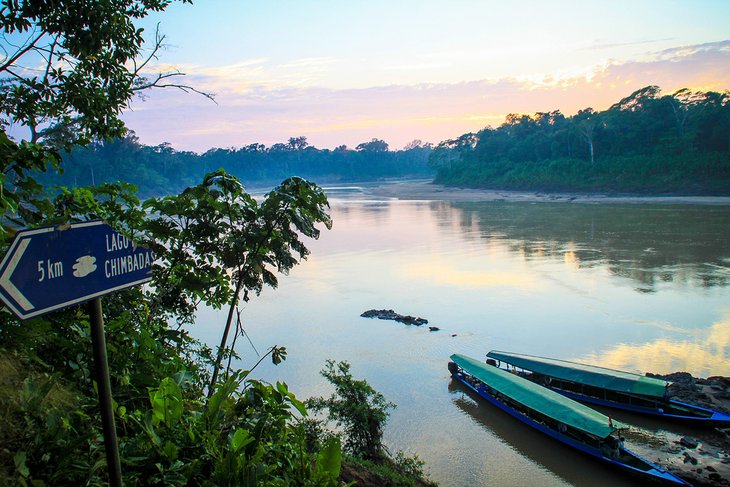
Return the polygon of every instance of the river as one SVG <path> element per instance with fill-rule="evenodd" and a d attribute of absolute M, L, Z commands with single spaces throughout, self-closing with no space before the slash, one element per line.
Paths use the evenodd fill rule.
<path fill-rule="evenodd" d="M 286 381 L 299 398 L 330 394 L 331 387 L 319 373 L 328 359 L 349 361 L 355 377 L 364 379 L 396 406 L 386 427 L 385 440 L 390 451 L 403 450 L 424 460 L 429 477 L 446 486 L 513 485 L 629 485 L 631 480 L 550 440 L 490 406 L 450 380 L 446 365 L 452 352 L 480 358 L 493 349 L 548 356 L 642 373 L 687 371 L 696 376 L 730 375 L 730 206 L 488 201 L 401 200 L 375 197 L 363 186 L 328 188 L 334 227 L 307 245 L 312 255 L 280 280 L 278 290 L 267 289 L 242 307 L 243 325 L 251 342 L 240 336 L 236 348 L 241 358 L 233 366 L 249 369 L 272 344 L 287 347 L 287 360 L 276 367 L 267 359 L 252 374 L 266 381 Z M 662 455 L 653 448 L 654 438 L 672 439 L 686 433 L 682 428 L 615 414 L 633 425 L 626 444 L 653 461 Z M 192 333 L 213 346 L 218 343 L 226 311 L 203 310 Z M 439 330 L 359 317 L 362 311 L 392 307 L 396 312 L 425 318 Z"/>

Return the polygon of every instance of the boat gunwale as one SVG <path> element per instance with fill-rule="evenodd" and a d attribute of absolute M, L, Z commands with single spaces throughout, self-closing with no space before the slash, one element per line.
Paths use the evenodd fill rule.
<path fill-rule="evenodd" d="M 548 386 L 553 390 L 567 397 L 572 399 L 602 406 L 610 407 L 627 411 L 659 417 L 673 420 L 690 422 L 694 424 L 707 424 L 712 426 L 721 425 L 727 425 L 730 421 L 730 415 L 726 413 L 708 408 L 678 401 L 671 400 L 667 401 L 667 406 L 679 405 L 692 410 L 700 410 L 706 413 L 710 413 L 710 416 L 702 416 L 685 414 L 685 415 L 668 412 L 660 412 L 657 408 L 644 407 L 626 403 L 604 399 L 573 391 L 569 391 L 558 387 Z"/>
<path fill-rule="evenodd" d="M 711 426 L 724 425 L 730 424 L 730 414 L 710 408 L 671 399 L 664 397 L 653 396 L 622 390 L 618 390 L 578 381 L 574 378 L 566 378 L 553 375 L 543 370 L 536 371 L 532 368 L 516 364 L 502 358 L 502 355 L 542 359 L 608 371 L 614 370 L 598 366 L 577 363 L 544 357 L 492 350 L 486 356 L 529 372 L 552 378 L 559 382 L 588 386 L 607 391 L 626 397 L 628 401 L 614 400 L 564 388 L 552 383 L 543 385 L 566 397 L 580 401 L 668 419 L 668 420 L 683 421 Z M 632 397 L 641 400 L 653 402 L 655 406 L 632 404 L 630 401 Z M 674 407 L 688 410 L 686 414 L 677 411 L 673 412 L 664 410 Z M 627 372 L 615 371 L 623 374 L 638 375 Z M 663 382 L 671 384 L 668 380 Z"/>
<path fill-rule="evenodd" d="M 673 383 L 666 380 L 594 365 L 547 357 L 496 350 L 491 350 L 486 356 L 522 369 L 532 371 L 546 376 L 555 377 L 561 380 L 570 381 L 617 392 L 658 399 L 664 399 L 666 395 L 666 390 Z M 570 374 L 578 374 L 582 380 L 578 381 L 576 376 Z M 566 372 L 563 374 L 556 374 L 556 370 Z M 525 362 L 530 363 L 529 367 Z"/>

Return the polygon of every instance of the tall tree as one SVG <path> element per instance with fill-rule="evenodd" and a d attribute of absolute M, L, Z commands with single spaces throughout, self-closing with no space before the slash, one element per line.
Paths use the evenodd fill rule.
<path fill-rule="evenodd" d="M 265 284 L 275 288 L 278 282 L 274 271 L 285 273 L 310 253 L 299 237 L 319 238 L 320 231 L 314 225 L 322 222 L 327 228 L 331 227 L 326 195 L 319 187 L 300 178 L 289 178 L 268 194 L 260 204 L 249 195 L 237 179 L 220 170 L 206 176 L 201 184 L 187 189 L 180 194 L 146 201 L 145 208 L 154 216 L 145 223 L 155 237 L 150 243 L 163 262 L 159 269 L 155 286 L 159 289 L 156 307 L 174 310 L 183 318 L 192 321 L 198 300 L 216 308 L 228 303 L 229 309 L 211 379 L 209 396 L 214 392 L 223 358 L 226 352 L 233 319 L 240 300 L 248 301 L 250 293 L 260 294 Z"/>
<path fill-rule="evenodd" d="M 573 119 L 581 136 L 588 147 L 591 165 L 595 164 L 594 145 L 595 132 L 598 122 L 597 113 L 591 108 L 587 108 L 578 112 Z"/>
<path fill-rule="evenodd" d="M 300 151 L 305 149 L 309 145 L 305 136 L 301 136 L 297 137 L 293 137 L 289 138 L 288 143 L 289 148 L 294 151 Z"/>

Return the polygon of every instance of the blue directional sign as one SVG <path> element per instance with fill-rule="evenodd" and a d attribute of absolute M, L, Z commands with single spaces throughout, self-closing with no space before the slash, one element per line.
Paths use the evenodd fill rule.
<path fill-rule="evenodd" d="M 22 231 L 17 234 L 0 264 L 0 299 L 21 319 L 27 319 L 87 301 L 109 293 L 141 284 L 150 280 L 154 256 L 150 250 L 135 243 L 117 232 L 101 220 L 68 225 L 61 227 L 45 227 Z"/>

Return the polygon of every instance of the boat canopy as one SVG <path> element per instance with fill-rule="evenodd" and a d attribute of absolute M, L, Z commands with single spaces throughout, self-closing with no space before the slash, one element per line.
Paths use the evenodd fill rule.
<path fill-rule="evenodd" d="M 546 416 L 579 430 L 600 438 L 605 438 L 623 426 L 597 411 L 542 386 L 498 368 L 460 354 L 453 354 L 450 359 L 468 374 L 483 382 L 493 389 L 519 403 Z"/>
<path fill-rule="evenodd" d="M 562 380 L 584 384 L 613 391 L 636 394 L 660 398 L 665 397 L 666 387 L 671 383 L 663 380 L 605 368 L 566 361 L 555 359 L 498 351 L 491 351 L 486 356 L 523 369 Z"/>

